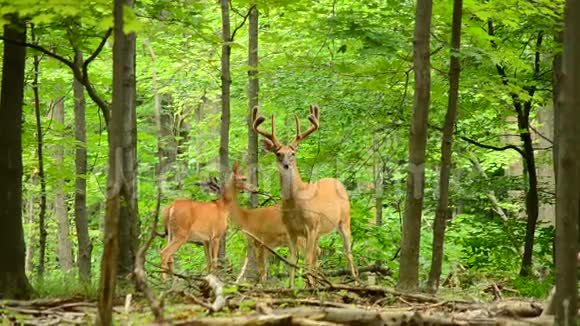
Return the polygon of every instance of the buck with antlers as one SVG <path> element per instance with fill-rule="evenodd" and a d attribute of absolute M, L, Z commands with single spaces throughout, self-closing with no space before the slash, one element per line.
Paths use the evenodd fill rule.
<path fill-rule="evenodd" d="M 252 246 L 256 260 L 260 281 L 264 281 L 267 275 L 265 264 L 265 260 L 268 254 L 262 243 L 267 246 L 270 248 L 285 247 L 289 247 L 289 239 L 287 229 L 282 219 L 282 210 L 280 205 L 250 209 L 242 208 L 239 204 L 237 194 L 244 190 L 239 188 L 235 188 L 232 193 L 234 197 L 231 203 L 230 216 L 234 222 L 247 232 L 251 234 L 261 241 L 261 243 L 252 238 L 251 240 Z M 235 179 L 246 180 L 238 165 L 237 161 L 233 166 L 232 173 Z M 299 248 L 304 248 L 304 242 L 302 237 L 298 243 Z"/>
<path fill-rule="evenodd" d="M 301 179 L 295 158 L 299 143 L 319 128 L 319 110 L 317 106 L 311 105 L 309 119 L 311 125 L 305 132 L 301 132 L 299 118 L 295 114 L 296 130 L 295 139 L 288 145 L 284 145 L 278 141 L 275 131 L 275 118 L 273 113 L 271 120 L 271 134 L 259 128 L 266 118 L 258 113 L 258 107 L 253 109 L 253 129 L 264 137 L 263 142 L 264 149 L 275 154 L 277 158 L 277 165 L 281 181 L 282 195 L 282 219 L 287 229 L 290 242 L 290 259 L 294 264 L 297 259 L 297 244 L 299 236 L 306 238 L 305 260 L 307 269 L 312 269 L 316 263 L 316 250 L 320 236 L 338 229 L 343 241 L 343 251 L 348 263 L 352 276 L 357 279 L 357 273 L 350 248 L 351 237 L 350 222 L 350 204 L 348 195 L 345 188 L 339 180 L 332 178 L 324 178 L 313 184 L 307 183 Z M 290 287 L 294 287 L 295 268 L 291 268 L 290 277 Z"/>
<path fill-rule="evenodd" d="M 182 245 L 188 242 L 203 243 L 208 271 L 214 273 L 217 269 L 217 263 L 220 241 L 225 232 L 227 225 L 227 218 L 233 197 L 233 189 L 249 190 L 249 186 L 241 179 L 232 174 L 225 186 L 223 191 L 214 179 L 206 184 L 211 190 L 220 194 L 220 198 L 212 202 L 198 202 L 188 199 L 179 199 L 175 200 L 163 210 L 163 221 L 167 234 L 168 244 L 161 252 L 161 263 L 163 271 L 173 271 L 173 255 Z M 166 280 L 164 272 L 161 279 Z"/>

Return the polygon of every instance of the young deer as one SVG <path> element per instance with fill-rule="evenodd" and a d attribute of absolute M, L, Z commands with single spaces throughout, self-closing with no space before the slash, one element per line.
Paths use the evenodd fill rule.
<path fill-rule="evenodd" d="M 305 132 L 301 133 L 299 118 L 295 114 L 296 130 L 296 137 L 290 145 L 283 145 L 277 140 L 275 132 L 275 118 L 272 113 L 272 132 L 268 133 L 261 129 L 260 125 L 265 121 L 265 117 L 258 114 L 258 107 L 253 109 L 253 129 L 266 138 L 262 140 L 265 149 L 277 155 L 277 164 L 281 182 L 282 194 L 282 219 L 287 228 L 290 239 L 290 260 L 295 263 L 297 259 L 297 245 L 298 237 L 306 237 L 306 265 L 308 270 L 316 265 L 316 250 L 320 235 L 326 234 L 338 228 L 343 242 L 343 250 L 353 277 L 357 278 L 357 271 L 354 265 L 350 245 L 351 238 L 350 227 L 350 204 L 348 194 L 341 182 L 333 178 L 324 178 L 313 184 L 306 183 L 301 179 L 296 162 L 296 154 L 299 143 L 319 128 L 319 110 L 317 106 L 311 105 L 309 119 L 311 126 Z M 290 287 L 294 287 L 295 268 L 292 268 L 290 274 Z"/>
<path fill-rule="evenodd" d="M 228 189 L 246 189 L 245 183 L 241 180 L 232 175 L 226 183 L 226 190 L 223 192 L 214 180 L 208 183 L 209 188 L 216 192 L 220 193 L 220 198 L 212 202 L 198 202 L 188 199 L 179 199 L 175 200 L 163 210 L 163 221 L 168 237 L 168 244 L 161 252 L 161 261 L 162 269 L 172 271 L 173 269 L 173 255 L 181 246 L 187 242 L 201 242 L 204 246 L 208 272 L 215 272 L 217 269 L 217 261 L 221 237 L 223 236 L 227 226 L 227 218 L 233 194 L 228 192 Z M 165 280 L 165 273 L 162 273 L 162 279 Z"/>
<path fill-rule="evenodd" d="M 270 248 L 285 247 L 289 247 L 289 242 L 287 230 L 282 220 L 282 210 L 280 205 L 250 209 L 240 207 L 237 196 L 237 194 L 244 189 L 236 188 L 231 192 L 234 196 L 231 202 L 230 216 L 233 221 L 243 229 L 253 235 Z M 251 238 L 252 247 L 256 260 L 260 281 L 264 281 L 266 278 L 265 260 L 268 254 L 267 250 L 257 241 Z M 238 162 L 234 162 L 232 173 L 235 179 L 246 180 L 243 174 L 240 170 Z M 304 240 L 298 243 L 298 248 L 304 248 Z"/>

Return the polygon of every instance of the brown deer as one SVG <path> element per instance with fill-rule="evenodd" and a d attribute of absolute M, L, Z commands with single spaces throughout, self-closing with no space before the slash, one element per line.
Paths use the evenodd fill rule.
<path fill-rule="evenodd" d="M 265 137 L 262 142 L 265 149 L 275 154 L 277 158 L 277 165 L 281 181 L 282 195 L 282 219 L 287 228 L 290 241 L 290 259 L 294 264 L 297 259 L 297 242 L 299 237 L 306 237 L 306 266 L 308 270 L 312 269 L 316 263 L 315 249 L 317 248 L 320 235 L 326 234 L 338 228 L 343 242 L 343 250 L 353 277 L 357 279 L 357 271 L 354 264 L 350 247 L 351 238 L 350 221 L 350 204 L 348 195 L 345 188 L 339 180 L 332 178 L 324 178 L 312 184 L 304 182 L 300 176 L 296 160 L 296 154 L 299 143 L 319 128 L 319 110 L 317 106 L 311 105 L 309 119 L 311 125 L 305 132 L 301 132 L 299 118 L 295 114 L 296 132 L 295 139 L 288 145 L 281 144 L 276 137 L 275 128 L 275 118 L 273 113 L 271 120 L 271 134 L 263 130 L 259 127 L 265 120 L 264 116 L 258 114 L 258 107 L 253 108 L 253 127 L 255 131 Z M 291 268 L 290 277 L 290 288 L 294 287 L 295 268 Z"/>
<path fill-rule="evenodd" d="M 233 199 L 231 202 L 230 216 L 233 221 L 243 229 L 257 238 L 264 244 L 271 248 L 284 247 L 289 247 L 289 242 L 288 233 L 285 225 L 282 220 L 282 210 L 280 205 L 250 209 L 242 208 L 239 204 L 237 194 L 245 189 L 237 188 L 242 183 L 235 183 L 236 188 L 232 191 Z M 264 281 L 266 277 L 265 259 L 269 254 L 262 244 L 251 238 L 252 247 L 256 260 L 260 281 Z M 240 170 L 238 162 L 234 162 L 232 173 L 234 179 L 243 180 L 247 180 Z M 299 239 L 298 248 L 304 248 L 304 243 L 303 239 Z"/>
<path fill-rule="evenodd" d="M 232 174 L 227 182 L 224 190 L 220 189 L 215 181 L 210 181 L 207 185 L 211 190 L 220 193 L 220 197 L 212 202 L 198 202 L 188 199 L 179 199 L 175 200 L 163 210 L 163 221 L 167 234 L 168 245 L 161 251 L 161 263 L 163 271 L 173 271 L 173 254 L 186 242 L 203 243 L 208 270 L 211 274 L 217 270 L 217 263 L 220 241 L 225 232 L 227 225 L 227 218 L 233 197 L 232 189 L 249 189 L 244 181 Z M 165 280 L 164 272 L 161 279 Z"/>

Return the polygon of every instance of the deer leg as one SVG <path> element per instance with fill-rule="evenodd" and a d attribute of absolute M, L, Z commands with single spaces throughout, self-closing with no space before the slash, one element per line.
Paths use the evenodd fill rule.
<path fill-rule="evenodd" d="M 295 277 L 297 261 L 297 236 L 295 235 L 289 234 L 289 260 L 293 265 L 294 266 L 290 266 L 289 277 L 289 286 L 291 289 L 294 288 L 295 282 Z"/>
<path fill-rule="evenodd" d="M 211 268 L 211 272 L 214 273 L 217 271 L 218 259 L 220 243 L 221 238 L 218 237 L 210 240 L 211 242 Z"/>
<path fill-rule="evenodd" d="M 262 245 L 256 242 L 253 242 L 253 246 L 255 259 L 257 266 L 259 278 L 259 282 L 263 282 L 266 280 L 267 274 L 266 276 L 265 265 L 265 254 L 264 250 L 265 250 Z"/>
<path fill-rule="evenodd" d="M 211 241 L 203 241 L 204 252 L 206 261 L 206 271 L 209 273 L 211 273 L 211 260 L 212 262 L 211 253 Z"/>
<path fill-rule="evenodd" d="M 166 279 L 166 275 L 165 271 L 173 271 L 173 255 L 186 241 L 174 238 L 173 238 L 169 244 L 161 251 L 161 265 L 163 271 L 161 277 L 164 282 Z"/>
<path fill-rule="evenodd" d="M 307 275 L 307 282 L 310 287 L 315 285 L 314 279 L 311 273 L 313 273 L 314 269 L 314 265 L 316 261 L 315 253 L 317 244 L 317 231 L 312 230 L 307 233 L 306 244 L 306 268 L 308 272 Z"/>
<path fill-rule="evenodd" d="M 342 239 L 343 245 L 343 252 L 347 260 L 349 268 L 354 279 L 358 281 L 358 272 L 354 264 L 352 253 L 350 247 L 351 242 L 351 238 L 350 223 L 340 223 L 338 229 Z"/>

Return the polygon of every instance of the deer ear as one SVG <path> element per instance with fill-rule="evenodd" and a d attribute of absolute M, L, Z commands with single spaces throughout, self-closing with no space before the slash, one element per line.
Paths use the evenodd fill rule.
<path fill-rule="evenodd" d="M 276 147 L 270 140 L 266 139 L 262 139 L 262 145 L 264 149 L 265 150 L 269 152 L 275 153 L 274 152 L 276 151 Z"/>
<path fill-rule="evenodd" d="M 235 173 L 239 171 L 239 162 L 237 161 L 235 161 L 232 168 L 232 171 Z"/>

